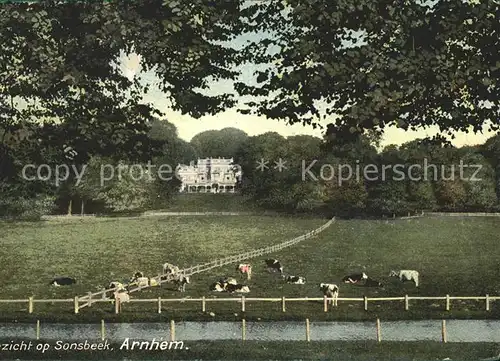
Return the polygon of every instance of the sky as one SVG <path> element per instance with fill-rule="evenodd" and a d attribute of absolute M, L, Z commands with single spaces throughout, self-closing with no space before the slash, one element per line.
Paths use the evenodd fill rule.
<path fill-rule="evenodd" d="M 283 121 L 269 119 L 264 116 L 248 115 L 239 114 L 234 108 L 215 115 L 209 115 L 196 119 L 173 110 L 172 109 L 166 95 L 159 90 L 153 89 L 145 95 L 144 100 L 151 103 L 158 109 L 166 114 L 165 118 L 176 126 L 178 130 L 178 136 L 186 141 L 190 141 L 192 137 L 201 132 L 209 130 L 218 130 L 228 127 L 234 127 L 242 130 L 250 136 L 258 135 L 267 132 L 276 132 L 286 137 L 296 135 L 311 135 L 321 137 L 323 132 L 320 128 L 315 129 L 311 126 L 304 126 L 300 124 L 288 125 Z M 394 127 L 388 127 L 385 131 L 381 146 L 392 144 L 399 145 L 415 139 L 439 134 L 438 127 L 432 127 L 425 130 L 413 131 L 407 131 Z M 130 78 L 136 76 L 143 82 L 155 82 L 159 80 L 153 72 L 143 72 L 140 63 L 140 56 L 131 53 L 128 57 L 124 56 L 121 63 L 121 68 L 125 75 Z M 484 130 L 483 134 L 476 134 L 472 132 L 456 132 L 455 139 L 450 141 L 456 146 L 482 144 L 495 133 Z M 241 80 L 247 80 L 252 77 L 255 67 L 247 66 L 242 69 Z M 232 87 L 230 83 L 220 83 L 215 86 L 220 92 L 232 92 Z M 239 39 L 235 45 L 237 47 L 248 39 Z M 322 124 L 326 126 L 328 121 Z"/>

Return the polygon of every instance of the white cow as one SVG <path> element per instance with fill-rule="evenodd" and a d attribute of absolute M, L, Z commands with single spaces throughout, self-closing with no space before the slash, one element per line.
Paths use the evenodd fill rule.
<path fill-rule="evenodd" d="M 389 275 L 391 277 L 398 277 L 402 282 L 407 281 L 412 281 L 414 282 L 416 287 L 419 287 L 419 272 L 415 270 L 404 270 L 396 271 L 392 270 Z"/>
<path fill-rule="evenodd" d="M 120 305 L 122 303 L 130 302 L 130 297 L 127 291 L 116 291 L 115 293 L 114 291 L 113 298 L 116 300 L 114 301 L 119 301 Z"/>
<path fill-rule="evenodd" d="M 337 306 L 337 300 L 339 293 L 339 287 L 335 284 L 321 283 L 320 285 L 320 289 L 326 297 L 330 299 L 329 301 L 332 305 Z"/>

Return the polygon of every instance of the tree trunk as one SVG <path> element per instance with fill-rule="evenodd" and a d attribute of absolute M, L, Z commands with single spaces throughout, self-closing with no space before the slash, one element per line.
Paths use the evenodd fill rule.
<path fill-rule="evenodd" d="M 81 207 L 81 213 L 82 217 L 84 214 L 84 210 L 85 202 L 82 198 Z"/>
<path fill-rule="evenodd" d="M 67 213 L 67 215 L 71 215 L 72 213 L 72 199 L 70 199 L 69 202 Z"/>

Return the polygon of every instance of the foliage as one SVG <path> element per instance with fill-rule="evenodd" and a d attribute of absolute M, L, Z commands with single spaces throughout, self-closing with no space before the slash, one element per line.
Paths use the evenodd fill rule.
<path fill-rule="evenodd" d="M 130 211 L 143 209 L 149 201 L 150 189 L 153 177 L 145 173 L 144 166 L 139 164 L 142 174 L 138 172 L 139 168 L 135 168 L 123 162 L 114 162 L 110 159 L 93 157 L 87 165 L 84 176 L 79 184 L 74 184 L 79 193 L 95 201 L 103 202 L 111 211 Z"/>
<path fill-rule="evenodd" d="M 289 124 L 300 123 L 318 125 L 320 120 L 336 117 L 329 130 L 347 139 L 364 130 L 383 131 L 387 126 L 394 125 L 405 130 L 414 130 L 436 124 L 444 134 L 471 128 L 477 132 L 486 124 L 498 130 L 499 95 L 498 76 L 500 69 L 497 55 L 500 50 L 498 14 L 500 5 L 495 0 L 475 1 L 458 0 L 430 2 L 415 1 L 402 4 L 397 1 L 382 3 L 365 0 L 355 3 L 324 0 L 310 1 L 287 0 L 254 2 L 242 11 L 247 32 L 263 32 L 269 36 L 253 42 L 246 48 L 246 58 L 265 67 L 265 70 L 258 70 L 250 81 L 237 83 L 235 87 L 240 94 L 254 96 L 242 112 L 261 114 L 269 118 L 286 120 Z"/>
<path fill-rule="evenodd" d="M 54 202 L 55 201 L 54 197 L 44 196 L 40 196 L 33 198 L 21 198 L 17 197 L 5 198 L 0 198 L 0 217 L 5 217 L 10 219 L 28 221 L 36 221 L 40 220 L 42 216 L 51 214 L 55 207 Z"/>
<path fill-rule="evenodd" d="M 205 158 L 209 158 L 211 157 L 216 158 L 220 157 L 225 158 L 233 158 L 239 149 L 249 136 L 245 132 L 236 128 L 225 128 L 220 130 L 210 130 L 199 133 L 191 139 L 190 143 L 196 150 L 200 157 Z"/>

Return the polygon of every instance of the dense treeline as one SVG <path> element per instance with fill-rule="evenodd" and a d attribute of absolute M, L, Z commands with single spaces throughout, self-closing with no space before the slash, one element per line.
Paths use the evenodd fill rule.
<path fill-rule="evenodd" d="M 377 152 L 377 137 L 359 136 L 357 140 L 346 142 L 339 140 L 324 140 L 308 136 L 294 136 L 285 138 L 276 133 L 267 133 L 254 137 L 250 137 L 240 150 L 237 159 L 243 166 L 242 192 L 252 195 L 256 201 L 267 207 L 292 211 L 301 211 L 322 208 L 341 216 L 406 214 L 424 210 L 461 211 L 498 211 L 500 195 L 499 188 L 500 173 L 498 165 L 500 142 L 500 135 L 494 136 L 482 145 L 457 148 L 449 145 L 422 139 L 415 140 L 398 146 L 390 145 Z M 262 158 L 268 161 L 268 168 L 262 170 L 255 167 Z M 282 157 L 287 168 L 280 172 L 277 163 Z"/>
<path fill-rule="evenodd" d="M 456 147 L 423 139 L 418 139 L 398 146 L 390 145 L 380 149 L 378 136 L 360 136 L 355 140 L 343 141 L 339 138 L 320 138 L 304 135 L 284 137 L 273 131 L 252 137 L 235 128 L 201 132 L 188 143 L 178 137 L 176 127 L 165 120 L 154 120 L 148 137 L 163 143 L 162 151 L 149 162 L 135 163 L 101 157 L 92 157 L 88 163 L 78 165 L 71 159 L 71 151 L 67 155 L 68 165 L 77 170 L 65 180 L 34 181 L 20 180 L 39 188 L 35 198 L 29 195 L 2 199 L 4 215 L 20 215 L 37 217 L 50 211 L 58 213 L 78 213 L 134 211 L 150 209 L 167 209 L 177 193 L 180 182 L 175 175 L 175 168 L 179 163 L 186 164 L 200 157 L 232 157 L 244 173 L 237 190 L 263 209 L 291 212 L 321 211 L 340 216 L 386 216 L 429 211 L 498 211 L 500 195 L 500 135 L 494 136 L 481 145 Z M 165 170 L 162 176 L 158 171 L 162 166 Z M 280 158 L 283 166 L 280 171 Z"/>

